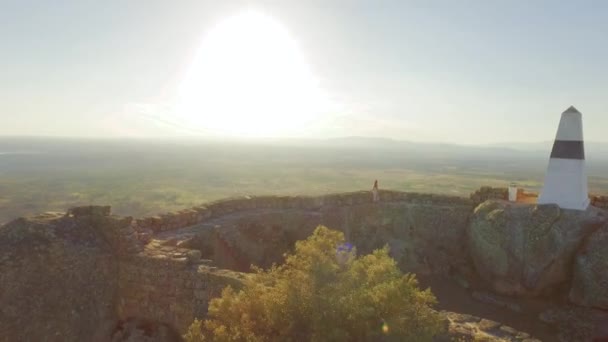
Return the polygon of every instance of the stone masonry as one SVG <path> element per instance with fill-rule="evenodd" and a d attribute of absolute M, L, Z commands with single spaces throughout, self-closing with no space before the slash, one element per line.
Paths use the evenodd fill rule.
<path fill-rule="evenodd" d="M 466 235 L 474 209 L 481 200 L 506 197 L 506 189 L 481 188 L 469 198 L 380 190 L 380 202 L 372 203 L 371 192 L 365 191 L 312 197 L 304 196 L 246 196 L 218 201 L 172 213 L 138 219 L 110 215 L 110 207 L 93 206 L 73 208 L 64 213 L 47 213 L 33 217 L 17 219 L 0 227 L 0 340 L 15 341 L 83 341 L 103 323 L 134 317 L 165 322 L 183 331 L 194 319 L 206 316 L 208 300 L 218 295 L 228 285 L 238 288 L 246 277 L 251 264 L 266 266 L 281 261 L 282 255 L 298 240 L 304 239 L 320 224 L 343 231 L 347 239 L 363 254 L 388 244 L 392 255 L 404 271 L 446 275 L 455 273 L 468 275 L 474 272 L 467 247 Z"/>

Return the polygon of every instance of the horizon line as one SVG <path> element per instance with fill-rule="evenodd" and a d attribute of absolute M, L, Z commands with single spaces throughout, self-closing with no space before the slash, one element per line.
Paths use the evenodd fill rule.
<path fill-rule="evenodd" d="M 507 147 L 503 145 L 522 145 L 551 144 L 555 140 L 515 141 L 483 142 L 477 143 L 437 141 L 417 140 L 407 140 L 390 137 L 374 136 L 361 136 L 355 135 L 327 137 L 260 137 L 210 136 L 109 136 L 45 135 L 0 135 L 0 139 L 34 139 L 97 140 L 130 140 L 149 141 L 153 140 L 162 141 L 183 141 L 188 140 L 192 141 L 237 142 L 262 142 L 285 141 L 319 141 L 346 140 L 350 139 L 355 140 L 371 140 L 398 143 L 426 144 L 469 146 Z M 586 143 L 593 143 L 608 144 L 608 141 L 591 140 L 587 140 Z"/>

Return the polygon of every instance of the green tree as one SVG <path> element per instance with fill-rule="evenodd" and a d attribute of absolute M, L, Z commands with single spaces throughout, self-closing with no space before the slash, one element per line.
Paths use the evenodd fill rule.
<path fill-rule="evenodd" d="M 345 246 L 343 233 L 319 226 L 309 238 L 296 244 L 294 253 L 286 256 L 285 263 L 279 266 L 275 265 L 266 271 L 254 267 L 254 274 L 246 281 L 242 290 L 236 291 L 229 287 L 223 290 L 221 297 L 213 299 L 209 306 L 209 319 L 203 322 L 195 320 L 185 337 L 187 341 L 367 341 L 371 340 L 400 341 L 429 341 L 442 330 L 443 325 L 439 315 L 430 307 L 437 301 L 429 289 L 421 291 L 413 274 L 402 275 L 393 259 L 389 256 L 387 247 L 375 251 L 369 255 L 357 257 L 354 250 L 340 249 L 336 246 Z"/>

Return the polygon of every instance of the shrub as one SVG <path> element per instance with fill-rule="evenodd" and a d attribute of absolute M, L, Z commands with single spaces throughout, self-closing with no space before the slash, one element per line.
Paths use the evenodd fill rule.
<path fill-rule="evenodd" d="M 236 291 L 229 287 L 223 290 L 221 297 L 213 299 L 209 306 L 209 319 L 205 321 L 195 321 L 185 336 L 187 341 L 364 341 L 379 339 L 401 341 L 429 341 L 442 330 L 442 322 L 439 316 L 431 307 L 436 301 L 430 290 L 420 291 L 414 275 L 402 274 L 393 259 L 389 257 L 388 248 L 379 249 L 368 255 L 357 257 L 354 250 L 344 243 L 343 233 L 319 226 L 307 240 L 296 242 L 295 253 L 286 256 L 285 263 L 279 266 L 275 265 L 266 271 L 256 268 L 252 277 L 246 281 L 242 290 Z"/>

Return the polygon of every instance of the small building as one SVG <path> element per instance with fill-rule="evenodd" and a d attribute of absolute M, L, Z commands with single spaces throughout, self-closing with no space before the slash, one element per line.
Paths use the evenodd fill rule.
<path fill-rule="evenodd" d="M 586 210 L 589 205 L 587 177 L 585 163 L 582 120 L 582 115 L 577 109 L 572 106 L 562 113 L 556 136 L 552 149 L 543 187 L 537 202 L 539 204 L 556 204 L 565 209 Z"/>
<path fill-rule="evenodd" d="M 509 184 L 508 191 L 508 200 L 511 202 L 517 202 L 518 198 L 518 188 L 516 183 L 514 182 L 513 182 Z"/>

